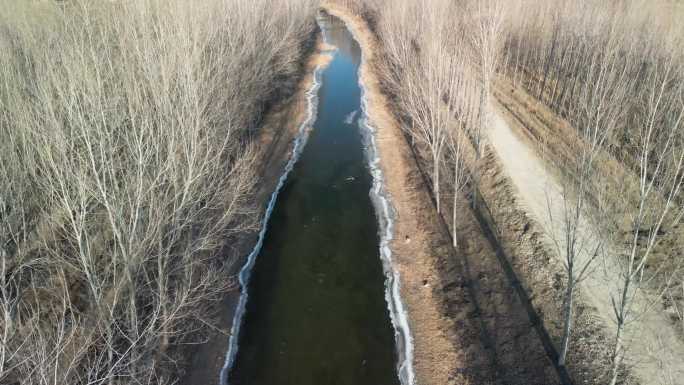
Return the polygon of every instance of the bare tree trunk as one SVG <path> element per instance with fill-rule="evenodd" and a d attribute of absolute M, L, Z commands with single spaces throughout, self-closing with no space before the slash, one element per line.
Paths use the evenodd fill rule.
<path fill-rule="evenodd" d="M 617 325 L 616 334 L 613 351 L 612 358 L 611 376 L 610 385 L 616 385 L 618 379 L 619 373 L 619 369 L 622 363 L 624 355 L 623 350 L 623 339 L 624 323 L 622 322 Z"/>
<path fill-rule="evenodd" d="M 574 286 L 575 284 L 573 276 L 569 275 L 567 281 L 567 285 L 565 297 L 564 312 L 563 318 L 564 324 L 561 349 L 560 349 L 558 361 L 558 365 L 565 366 L 567 354 L 570 342 L 572 325 L 574 294 Z"/>
<path fill-rule="evenodd" d="M 440 179 L 440 170 L 441 162 L 439 158 L 439 154 L 435 153 L 433 159 L 433 192 L 435 196 L 437 212 L 441 214 Z"/>
<path fill-rule="evenodd" d="M 458 248 L 457 229 L 457 217 L 458 199 L 461 192 L 458 187 L 460 168 L 458 164 L 454 168 L 454 187 L 453 191 L 452 214 L 452 243 L 454 248 L 456 249 Z"/>
<path fill-rule="evenodd" d="M 552 40 L 551 45 L 551 49 L 548 55 L 545 65 L 543 75 L 543 79 L 539 91 L 538 100 L 544 102 L 543 96 L 547 81 L 550 68 L 553 61 L 557 45 L 557 41 L 560 28 L 560 24 L 555 24 L 554 31 Z"/>

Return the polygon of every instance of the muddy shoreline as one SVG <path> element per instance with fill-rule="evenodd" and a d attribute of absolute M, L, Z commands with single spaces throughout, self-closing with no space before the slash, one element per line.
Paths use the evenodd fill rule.
<path fill-rule="evenodd" d="M 317 30 L 311 38 L 314 42 L 303 63 L 303 70 L 296 90 L 293 95 L 270 106 L 261 124 L 256 142 L 258 143 L 258 157 L 261 161 L 257 167 L 256 177 L 259 181 L 254 198 L 258 218 L 262 218 L 269 198 L 275 189 L 293 150 L 293 142 L 301 124 L 306 119 L 308 104 L 307 93 L 314 81 L 314 72 L 317 67 L 324 67 L 330 60 L 329 47 L 323 42 L 321 32 Z M 219 325 L 220 329 L 210 329 L 204 336 L 204 343 L 196 345 L 187 345 L 183 350 L 182 356 L 191 357 L 187 364 L 179 366 L 182 372 L 179 385 L 192 385 L 219 384 L 221 370 L 224 365 L 229 345 L 230 332 L 240 296 L 240 286 L 236 285 L 234 289 L 227 293 L 215 306 L 220 309 L 215 320 L 215 325 Z M 258 238 L 258 228 L 254 232 L 244 237 L 231 253 L 238 256 L 231 268 L 234 277 L 240 271 Z"/>

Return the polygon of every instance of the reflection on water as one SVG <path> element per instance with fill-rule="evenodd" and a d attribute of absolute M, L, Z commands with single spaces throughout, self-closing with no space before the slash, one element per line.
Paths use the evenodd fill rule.
<path fill-rule="evenodd" d="M 328 42 L 338 48 L 333 60 L 322 76 L 318 117 L 305 149 L 282 190 L 271 218 L 268 232 L 251 277 L 245 322 L 240 335 L 238 355 L 229 377 L 230 385 L 398 385 L 394 335 L 384 295 L 384 276 L 378 249 L 378 226 L 369 194 L 372 180 L 367 167 L 357 122 L 361 96 L 357 76 L 360 59 L 359 47 L 341 22 L 333 17 L 325 17 L 320 21 Z"/>

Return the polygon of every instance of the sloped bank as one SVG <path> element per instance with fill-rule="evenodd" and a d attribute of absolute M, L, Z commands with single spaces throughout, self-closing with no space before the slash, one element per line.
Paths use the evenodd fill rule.
<path fill-rule="evenodd" d="M 257 256 L 261 250 L 265 235 L 268 229 L 268 222 L 275 206 L 278 195 L 299 157 L 306 143 L 307 137 L 316 116 L 318 102 L 317 97 L 318 90 L 321 84 L 320 75 L 324 66 L 320 61 L 314 65 L 311 75 L 311 83 L 305 93 L 304 101 L 306 105 L 306 111 L 304 119 L 300 124 L 297 132 L 294 137 L 291 151 L 282 173 L 278 178 L 276 185 L 268 200 L 255 246 L 247 256 L 246 260 L 238 274 L 238 280 L 240 287 L 240 295 L 233 316 L 228 348 L 224 364 L 220 372 L 220 379 L 219 384 L 226 384 L 228 372 L 232 367 L 237 353 L 239 337 L 248 298 L 248 282 Z"/>
<path fill-rule="evenodd" d="M 385 179 L 378 147 L 378 132 L 371 122 L 369 114 L 369 106 L 368 91 L 361 77 L 359 83 L 362 93 L 361 103 L 363 116 L 360 123 L 364 137 L 368 161 L 373 180 L 372 188 L 370 193 L 380 225 L 380 253 L 387 278 L 385 295 L 395 332 L 398 356 L 397 369 L 400 380 L 403 385 L 413 385 L 415 381 L 415 373 L 413 365 L 414 344 L 409 325 L 407 312 L 401 294 L 401 280 L 400 273 L 395 267 L 391 244 L 394 238 L 394 225 L 396 218 L 390 195 L 385 186 Z M 364 54 L 361 66 L 363 67 L 366 59 Z"/>
<path fill-rule="evenodd" d="M 393 236 L 385 252 L 392 251 L 394 267 L 400 279 L 398 291 L 405 304 L 414 344 L 413 351 L 414 382 L 420 384 L 449 384 L 453 365 L 458 362 L 457 353 L 443 330 L 447 328 L 440 314 L 439 300 L 433 296 L 429 286 L 423 282 L 426 278 L 432 283 L 432 276 L 436 276 L 437 261 L 433 258 L 431 240 L 418 216 L 403 215 L 408 212 L 419 213 L 423 202 L 429 202 L 423 190 L 414 188 L 410 177 L 415 166 L 400 134 L 400 129 L 393 115 L 387 107 L 387 102 L 380 91 L 380 83 L 371 68 L 373 57 L 373 38 L 366 29 L 362 21 L 345 12 L 344 8 L 329 3 L 322 6 L 326 11 L 344 21 L 361 47 L 364 58 L 360 68 L 360 79 L 364 88 L 364 102 L 369 125 L 375 129 L 374 136 L 379 161 L 378 168 L 382 172 L 386 193 L 395 212 L 393 227 Z M 412 195 L 404 193 L 412 190 Z M 439 231 L 436 227 L 429 231 Z"/>
<path fill-rule="evenodd" d="M 254 196 L 254 203 L 262 220 L 267 218 L 274 199 L 274 195 L 288 167 L 301 145 L 311 120 L 311 111 L 315 111 L 315 106 L 311 105 L 318 86 L 316 76 L 328 63 L 331 58 L 319 32 L 311 36 L 312 48 L 303 59 L 302 72 L 293 94 L 287 97 L 279 94 L 280 100 L 273 102 L 264 118 L 257 135 L 257 158 L 262 160 L 257 167 L 256 175 L 261 182 L 258 186 Z M 180 381 L 180 385 L 194 385 L 219 384 L 230 354 L 231 338 L 242 295 L 237 278 L 233 290 L 227 293 L 216 305 L 219 310 L 215 323 L 221 329 L 213 329 L 206 335 L 204 344 L 190 346 L 187 350 L 187 356 L 192 359 L 182 366 L 183 374 Z M 232 269 L 237 276 L 249 262 L 249 258 L 262 236 L 263 229 L 246 237 L 230 251 L 239 257 Z"/>
<path fill-rule="evenodd" d="M 421 170 L 421 156 L 412 151 L 397 118 L 401 113 L 390 102 L 377 75 L 382 62 L 382 48 L 364 18 L 335 3 L 328 3 L 325 7 L 332 13 L 341 18 L 355 31 L 369 63 L 363 69 L 364 84 L 370 89 L 369 106 L 371 119 L 378 128 L 381 165 L 387 176 L 387 187 L 397 211 L 395 239 L 391 244 L 402 276 L 402 295 L 406 302 L 415 344 L 414 361 L 417 382 L 423 384 L 492 383 L 549 385 L 561 382 L 548 353 L 538 335 L 526 305 L 512 288 L 508 272 L 498 259 L 498 249 L 489 242 L 470 208 L 466 205 L 460 208 L 459 231 L 459 250 L 454 250 L 450 243 L 448 226 L 431 203 L 429 184 Z"/>

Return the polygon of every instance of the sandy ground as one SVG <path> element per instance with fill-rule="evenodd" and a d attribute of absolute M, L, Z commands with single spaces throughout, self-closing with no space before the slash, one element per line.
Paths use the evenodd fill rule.
<path fill-rule="evenodd" d="M 561 185 L 558 181 L 559 172 L 554 170 L 538 156 L 535 149 L 521 135 L 523 131 L 516 121 L 500 110 L 492 114 L 492 126 L 487 132 L 488 138 L 507 175 L 515 187 L 515 192 L 518 197 L 524 210 L 529 213 L 544 229 L 546 244 L 552 255 L 562 262 L 560 250 L 564 249 L 563 229 L 559 222 L 564 213 Z M 631 327 L 628 356 L 629 369 L 642 385 L 661 384 L 684 384 L 684 346 L 669 321 L 656 307 L 649 311 Z M 609 339 L 614 332 L 610 329 L 614 318 L 611 301 L 611 293 L 615 293 L 615 287 L 610 278 L 617 276 L 619 267 L 609 259 L 602 259 L 582 283 L 578 302 L 586 301 L 603 325 L 601 332 Z M 579 257 L 580 261 L 588 259 L 587 251 L 599 244 L 612 248 L 608 242 L 600 238 L 600 231 L 592 223 L 590 218 L 583 216 L 580 221 L 581 241 L 585 248 Z M 649 301 L 658 301 L 654 296 L 641 298 L 636 308 L 645 308 Z M 550 221 L 550 214 L 555 219 Z"/>
<path fill-rule="evenodd" d="M 381 165 L 390 199 L 396 213 L 394 241 L 391 245 L 401 280 L 401 294 L 408 310 L 409 322 L 415 346 L 414 363 L 417 384 L 504 384 L 549 385 L 559 382 L 517 296 L 511 288 L 491 246 L 483 236 L 480 228 L 468 207 L 463 204 L 459 210 L 459 250 L 452 248 L 446 228 L 430 199 L 430 195 L 415 158 L 387 99 L 383 93 L 373 65 L 377 42 L 362 19 L 335 5 L 325 5 L 328 11 L 344 20 L 357 38 L 365 56 L 365 61 L 361 69 L 361 79 L 368 92 L 370 122 L 376 128 Z"/>
<path fill-rule="evenodd" d="M 257 157 L 261 162 L 258 166 L 258 189 L 255 194 L 255 201 L 259 209 L 258 216 L 262 217 L 267 201 L 275 187 L 292 150 L 292 143 L 301 123 L 306 117 L 307 103 L 306 92 L 310 89 L 313 82 L 313 71 L 319 65 L 325 67 L 333 58 L 329 52 L 330 48 L 319 37 L 314 50 L 307 60 L 304 74 L 297 91 L 292 97 L 275 105 L 268 113 L 256 139 L 259 153 Z M 210 385 L 219 383 L 219 376 L 228 348 L 229 334 L 240 293 L 237 287 L 229 293 L 216 305 L 221 308 L 215 324 L 221 329 L 211 330 L 206 337 L 206 343 L 187 347 L 187 356 L 192 357 L 188 365 L 179 365 L 184 369 L 179 385 Z M 254 246 L 257 236 L 256 232 L 245 237 L 241 243 L 235 247 L 233 252 L 239 256 L 233 269 L 237 273 L 247 256 Z"/>

